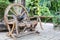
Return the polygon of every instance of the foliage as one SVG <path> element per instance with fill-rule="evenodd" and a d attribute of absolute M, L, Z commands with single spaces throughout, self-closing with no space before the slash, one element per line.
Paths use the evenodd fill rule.
<path fill-rule="evenodd" d="M 45 0 L 45 2 L 43 2 L 43 6 L 44 4 L 47 8 L 48 6 L 48 8 L 50 12 L 49 16 L 51 14 L 53 16 L 52 21 L 54 24 L 60 24 L 60 20 L 59 22 L 60 18 L 59 19 L 60 15 L 60 0 L 49 0 L 47 1 Z M 44 14 L 45 16 L 45 13 Z"/>
<path fill-rule="evenodd" d="M 54 18 L 53 18 L 53 23 L 55 23 L 55 24 L 60 24 L 59 22 L 60 18 L 59 18 L 60 17 L 60 0 L 51 0 L 51 5 L 49 9 L 53 11 L 51 11 L 53 14 L 54 15 Z M 53 12 L 54 11 L 54 12 Z"/>
<path fill-rule="evenodd" d="M 30 0 L 30 1 L 27 5 L 28 9 L 30 14 L 28 15 L 32 16 L 37 15 L 41 15 L 40 12 L 39 1 L 41 0 Z"/>
<path fill-rule="evenodd" d="M 58 25 L 59 23 L 60 25 L 60 12 L 56 12 L 56 14 L 53 18 L 53 23 Z"/>
<path fill-rule="evenodd" d="M 52 16 L 50 12 L 48 7 L 44 6 L 40 6 L 40 12 L 42 15 L 40 16 Z"/>
<path fill-rule="evenodd" d="M 40 1 L 42 0 L 36 0 L 39 2 L 35 2 L 35 0 L 31 0 L 29 1 L 27 0 L 26 3 L 27 1 L 26 5 L 28 10 L 32 17 L 34 15 L 47 16 L 51 16 L 51 14 L 48 7 L 47 8 L 45 4 L 47 3 L 45 3 L 42 5 L 40 5 Z"/>
<path fill-rule="evenodd" d="M 41 16 L 53 16 L 53 17 L 52 20 L 53 18 L 53 23 L 60 24 L 60 20 L 59 22 L 60 18 L 59 19 L 60 15 L 60 0 L 26 0 L 26 7 L 28 11 L 30 16 L 38 15 Z M 1 17 L 0 18 L 2 18 L 4 14 L 4 11 L 8 4 L 10 4 L 8 0 L 0 0 L 0 15 Z M 50 18 L 46 19 L 47 22 L 48 19 Z M 59 12 L 59 13 L 58 14 L 58 12 Z"/>
<path fill-rule="evenodd" d="M 59 21 L 60 19 L 59 16 L 60 14 L 58 15 L 58 13 L 57 12 L 60 12 L 60 0 L 39 0 L 39 2 L 38 3 L 34 3 L 35 0 L 32 0 L 32 1 L 31 0 L 28 1 L 28 0 L 26 1 L 27 3 L 26 4 L 27 4 L 27 8 L 29 12 L 32 16 L 36 14 L 40 15 L 40 16 L 51 16 L 53 17 L 52 20 L 53 23 L 59 23 Z M 38 7 L 38 6 L 35 6 L 36 4 L 39 5 L 39 10 L 38 10 L 39 14 L 38 13 L 36 13 L 36 11 L 35 11 L 37 8 L 36 7 Z M 48 20 L 46 19 L 46 21 Z M 34 9 L 36 9 L 34 10 Z M 48 19 L 50 19 L 48 18 Z"/>
<path fill-rule="evenodd" d="M 2 19 L 3 18 L 5 9 L 8 5 L 9 4 L 8 0 L 0 0 L 0 19 Z"/>

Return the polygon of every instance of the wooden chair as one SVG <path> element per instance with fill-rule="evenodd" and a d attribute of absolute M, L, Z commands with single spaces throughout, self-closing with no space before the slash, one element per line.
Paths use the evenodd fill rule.
<path fill-rule="evenodd" d="M 6 25 L 7 26 L 8 30 L 9 31 L 8 34 L 9 34 L 9 36 L 13 37 L 15 39 L 14 33 L 15 33 L 15 35 L 18 35 L 19 33 L 24 32 L 27 30 L 27 31 L 32 32 L 32 31 L 35 31 L 36 32 L 35 30 L 36 25 L 37 25 L 38 21 L 35 20 L 34 21 L 30 21 L 30 17 L 28 16 L 28 13 L 24 6 L 20 5 L 20 4 L 16 4 L 16 3 L 11 4 L 6 8 L 6 10 L 5 9 L 4 20 Z M 25 16 L 23 18 L 21 18 L 22 16 Z M 43 26 L 41 25 L 41 21 L 40 21 L 40 25 Z M 18 17 L 20 17 L 18 18 Z M 39 19 L 39 20 L 41 20 Z M 21 28 L 19 29 L 19 28 Z M 28 30 L 28 29 L 30 29 Z M 14 32 L 14 31 L 16 31 Z M 21 30 L 22 29 L 22 30 Z"/>

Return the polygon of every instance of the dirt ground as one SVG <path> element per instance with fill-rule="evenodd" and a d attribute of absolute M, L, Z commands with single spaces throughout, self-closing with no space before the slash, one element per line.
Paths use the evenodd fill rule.
<path fill-rule="evenodd" d="M 54 30 L 53 24 L 51 23 L 42 23 L 44 30 L 41 29 L 39 23 L 38 24 L 36 28 L 36 30 L 37 30 L 41 33 L 39 34 L 33 34 L 27 35 L 17 38 L 17 40 L 60 40 L 60 31 Z M 13 40 L 13 39 L 7 36 L 7 32 L 0 32 L 0 40 Z"/>

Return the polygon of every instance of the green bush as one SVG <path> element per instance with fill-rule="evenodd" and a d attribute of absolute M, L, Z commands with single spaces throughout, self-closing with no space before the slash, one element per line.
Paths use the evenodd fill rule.
<path fill-rule="evenodd" d="M 9 3 L 9 2 L 5 0 L 6 1 L 2 1 L 2 0 L 0 2 L 0 18 L 1 20 L 4 16 L 4 12 Z"/>
<path fill-rule="evenodd" d="M 36 1 L 36 0 L 29 0 L 30 1 L 26 0 L 26 7 L 27 7 L 29 13 L 30 13 L 30 16 L 37 15 L 37 14 L 41 16 L 50 16 L 51 17 L 52 16 L 53 18 L 52 18 L 52 21 L 54 24 L 57 24 L 60 23 L 59 19 L 60 20 L 60 18 L 59 18 L 60 16 L 58 16 L 56 12 L 60 12 L 60 0 L 38 0 Z M 45 22 L 47 22 L 48 20 L 51 20 L 49 18 L 46 18 Z M 39 8 L 39 10 L 37 10 Z M 39 1 L 39 2 L 38 1 Z M 60 15 L 60 14 L 59 14 Z"/>
<path fill-rule="evenodd" d="M 29 11 L 28 11 L 30 16 L 34 16 L 34 15 L 42 15 L 40 14 L 40 7 L 39 7 L 39 2 L 40 0 L 30 0 L 29 2 L 28 0 L 25 1 L 28 2 L 26 3 L 27 8 Z M 27 4 L 27 3 L 29 3 Z"/>

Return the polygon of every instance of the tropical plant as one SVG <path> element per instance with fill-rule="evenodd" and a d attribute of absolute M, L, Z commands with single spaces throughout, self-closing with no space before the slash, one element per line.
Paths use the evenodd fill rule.
<path fill-rule="evenodd" d="M 0 19 L 4 18 L 3 17 L 4 15 L 5 8 L 8 6 L 9 2 L 8 0 L 0 0 Z M 1 21 L 2 20 L 0 20 L 0 21 Z"/>
<path fill-rule="evenodd" d="M 39 1 L 41 0 L 30 0 L 30 1 L 27 5 L 28 8 L 27 8 L 29 11 L 29 15 L 31 16 L 38 15 L 42 15 L 40 14 L 40 10 Z"/>

